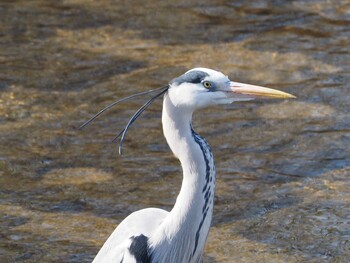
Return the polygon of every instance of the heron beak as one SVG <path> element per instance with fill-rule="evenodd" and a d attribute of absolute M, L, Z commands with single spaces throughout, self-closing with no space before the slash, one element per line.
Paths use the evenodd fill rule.
<path fill-rule="evenodd" d="M 264 98 L 296 98 L 295 96 L 288 93 L 277 90 L 264 87 L 247 84 L 235 82 L 230 82 L 230 88 L 229 86 L 230 92 L 232 92 L 238 95 L 239 98 L 246 99 L 254 99 L 259 97 Z"/>

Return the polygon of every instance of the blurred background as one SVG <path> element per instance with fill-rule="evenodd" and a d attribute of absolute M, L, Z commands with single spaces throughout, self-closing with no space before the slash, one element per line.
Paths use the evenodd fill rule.
<path fill-rule="evenodd" d="M 172 155 L 163 137 L 161 127 L 161 100 L 157 101 L 129 131 L 122 156 L 118 156 L 115 143 L 110 142 L 147 97 L 117 106 L 80 132 L 76 128 L 106 105 L 122 97 L 165 85 L 173 78 L 196 66 L 208 67 L 224 72 L 234 81 L 250 83 L 283 90 L 298 96 L 296 100 L 258 101 L 205 109 L 195 114 L 194 127 L 212 145 L 217 167 L 217 189 L 213 222 L 205 252 L 205 262 L 348 262 L 350 257 L 350 48 L 350 1 L 307 0 L 293 1 L 280 0 L 272 1 L 168 1 L 68 0 L 51 1 L 1 0 L 0 6 L 0 262 L 90 262 L 119 222 L 133 211 L 147 207 L 158 207 L 170 210 L 174 203 L 182 180 L 180 164 Z"/>

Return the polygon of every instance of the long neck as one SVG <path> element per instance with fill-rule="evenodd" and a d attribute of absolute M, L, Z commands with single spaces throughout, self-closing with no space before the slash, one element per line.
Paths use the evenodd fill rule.
<path fill-rule="evenodd" d="M 163 223 L 158 233 L 162 232 L 162 234 L 156 235 L 151 239 L 155 246 L 172 246 L 171 250 L 165 249 L 162 251 L 173 251 L 176 255 L 167 254 L 159 256 L 160 262 L 171 262 L 171 259 L 177 258 L 178 262 L 196 262 L 200 260 L 203 252 L 205 243 L 209 230 L 212 216 L 215 187 L 215 168 L 212 154 L 209 146 L 206 141 L 193 131 L 191 124 L 192 120 L 192 112 L 187 110 L 176 107 L 172 102 L 169 96 L 165 96 L 163 106 L 163 113 L 162 117 L 163 129 L 167 142 L 175 156 L 180 160 L 183 171 L 183 180 L 180 192 L 173 208 Z"/>

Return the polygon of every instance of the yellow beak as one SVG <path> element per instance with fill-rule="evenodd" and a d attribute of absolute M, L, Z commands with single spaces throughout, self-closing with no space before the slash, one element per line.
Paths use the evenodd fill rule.
<path fill-rule="evenodd" d="M 295 96 L 288 93 L 277 90 L 259 86 L 241 83 L 235 82 L 230 82 L 230 90 L 234 93 L 241 95 L 243 95 L 243 97 L 250 98 L 262 97 L 269 98 L 296 98 Z"/>

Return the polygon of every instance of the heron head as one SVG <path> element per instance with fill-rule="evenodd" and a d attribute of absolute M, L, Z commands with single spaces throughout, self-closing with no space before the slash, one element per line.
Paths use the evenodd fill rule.
<path fill-rule="evenodd" d="M 203 68 L 195 68 L 188 71 L 184 74 L 174 79 L 167 85 L 160 88 L 138 93 L 116 101 L 107 106 L 79 127 L 81 129 L 90 123 L 103 113 L 119 103 L 133 99 L 139 96 L 143 96 L 149 94 L 155 94 L 148 100 L 137 110 L 123 129 L 115 137 L 113 141 L 120 137 L 119 153 L 121 153 L 123 141 L 127 132 L 130 127 L 147 108 L 158 98 L 164 95 L 169 96 L 173 105 L 182 109 L 186 109 L 192 112 L 197 109 L 212 105 L 223 104 L 228 104 L 237 101 L 243 101 L 252 100 L 259 97 L 282 98 L 295 98 L 293 95 L 280 91 L 262 87 L 230 81 L 229 78 L 220 72 L 211 69 Z"/>
<path fill-rule="evenodd" d="M 236 101 L 246 101 L 255 99 L 260 97 L 271 98 L 296 98 L 292 95 L 281 91 L 263 87 L 241 83 L 230 81 L 230 79 L 222 73 L 211 69 L 203 68 L 195 68 L 188 71 L 184 74 L 172 80 L 169 85 L 168 95 L 176 106 L 189 108 L 194 110 L 212 105 L 223 104 L 229 104 Z"/>

